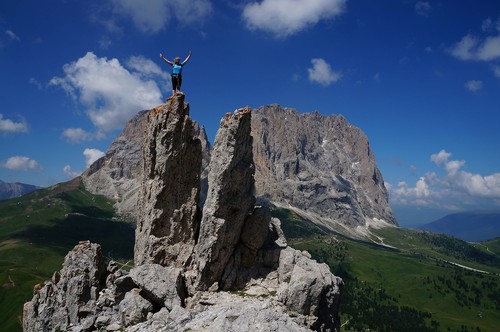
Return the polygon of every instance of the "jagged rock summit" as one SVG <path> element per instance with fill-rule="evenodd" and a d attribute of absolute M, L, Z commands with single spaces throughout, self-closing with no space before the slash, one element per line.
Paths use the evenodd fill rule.
<path fill-rule="evenodd" d="M 254 139 L 252 146 L 255 169 L 255 194 L 260 204 L 265 201 L 294 210 L 306 218 L 328 229 L 357 237 L 369 237 L 369 227 L 398 225 L 388 204 L 388 196 L 382 176 L 377 166 L 366 135 L 358 128 L 350 124 L 344 117 L 337 115 L 322 115 L 317 112 L 303 113 L 275 104 L 252 109 L 251 134 Z M 143 111 L 130 121 L 121 135 L 115 140 L 105 156 L 90 167 L 82 176 L 84 184 L 89 191 L 115 199 L 118 213 L 134 213 L 142 178 L 143 160 L 140 156 L 147 120 L 147 111 Z M 203 156 L 202 165 L 204 172 L 201 177 L 200 200 L 201 206 L 206 198 L 208 169 L 211 148 L 203 128 L 194 122 L 196 137 L 201 141 Z"/>
<path fill-rule="evenodd" d="M 306 253 L 288 247 L 278 219 L 272 218 L 265 208 L 255 206 L 253 148 L 251 132 L 252 114 L 249 108 L 240 109 L 222 119 L 208 168 L 208 189 L 205 200 L 201 200 L 202 147 L 189 116 L 189 107 L 182 94 L 148 112 L 147 127 L 143 143 L 143 172 L 139 197 L 135 250 L 135 267 L 129 272 L 119 269 L 114 261 L 105 266 L 99 245 L 82 241 L 67 255 L 61 271 L 55 273 L 52 279 L 37 289 L 33 299 L 24 306 L 23 325 L 25 331 L 187 331 L 338 331 L 340 326 L 338 313 L 341 279 L 333 275 L 326 264 L 319 264 Z"/>

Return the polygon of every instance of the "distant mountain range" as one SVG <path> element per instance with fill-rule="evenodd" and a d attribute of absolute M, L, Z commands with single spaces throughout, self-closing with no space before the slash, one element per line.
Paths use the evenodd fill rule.
<path fill-rule="evenodd" d="M 7 183 L 0 180 L 0 200 L 8 199 L 10 198 L 19 197 L 36 190 L 42 188 L 34 185 L 25 184 L 21 183 Z"/>
<path fill-rule="evenodd" d="M 318 112 L 300 113 L 293 109 L 273 104 L 252 109 L 251 129 L 253 140 L 253 155 L 255 166 L 255 194 L 261 202 L 270 202 L 275 205 L 294 209 L 323 227 L 356 237 L 363 237 L 369 233 L 368 228 L 375 225 L 398 225 L 388 202 L 388 194 L 367 137 L 360 129 L 350 124 L 344 117 L 337 115 L 322 115 Z M 104 156 L 89 167 L 81 176 L 86 190 L 113 200 L 119 214 L 135 216 L 143 165 L 142 148 L 149 113 L 143 110 L 129 121 L 121 134 L 112 144 Z M 204 174 L 210 158 L 210 146 L 203 127 L 197 129 L 204 153 Z M 207 190 L 206 186 L 201 192 L 202 200 Z"/>
<path fill-rule="evenodd" d="M 500 236 L 500 210 L 495 211 L 474 211 L 451 214 L 432 222 L 419 227 L 420 229 L 427 230 L 438 233 L 442 233 L 462 239 L 466 241 L 477 242 L 492 239 Z"/>

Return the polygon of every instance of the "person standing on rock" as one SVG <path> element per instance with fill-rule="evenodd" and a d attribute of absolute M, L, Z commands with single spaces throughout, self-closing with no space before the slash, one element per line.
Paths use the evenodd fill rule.
<path fill-rule="evenodd" d="M 172 96 L 176 95 L 178 93 L 183 93 L 179 90 L 181 89 L 182 81 L 182 69 L 184 65 L 188 62 L 191 56 L 192 52 L 190 50 L 189 53 L 185 60 L 181 63 L 179 57 L 175 57 L 173 62 L 163 57 L 162 53 L 160 53 L 160 58 L 169 64 L 172 68 L 171 78 L 172 80 Z"/>

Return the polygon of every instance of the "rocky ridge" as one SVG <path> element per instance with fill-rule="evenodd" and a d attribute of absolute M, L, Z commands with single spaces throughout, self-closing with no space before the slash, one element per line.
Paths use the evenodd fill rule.
<path fill-rule="evenodd" d="M 253 192 L 255 170 L 253 160 L 250 108 L 241 109 L 223 119 L 214 144 L 213 157 L 208 167 L 208 189 L 204 205 L 200 206 L 201 170 L 201 141 L 196 137 L 193 122 L 189 117 L 189 105 L 185 103 L 183 94 L 148 112 L 148 122 L 143 147 L 143 173 L 139 198 L 139 219 L 136 231 L 135 266 L 130 272 L 123 271 L 112 261 L 106 267 L 99 245 L 81 241 L 66 257 L 62 269 L 43 285 L 36 286 L 34 298 L 24 306 L 23 325 L 25 331 L 118 331 L 202 331 L 308 331 L 337 331 L 340 325 L 338 311 L 341 279 L 331 274 L 327 265 L 312 260 L 309 254 L 288 247 L 278 219 L 272 218 L 266 209 L 256 206 Z"/>
<path fill-rule="evenodd" d="M 252 110 L 251 134 L 254 138 L 253 147 L 253 156 L 255 168 L 255 193 L 260 203 L 266 202 L 294 210 L 306 218 L 331 230 L 338 231 L 357 237 L 367 233 L 368 226 L 379 225 L 383 226 L 398 225 L 388 204 L 388 196 L 381 173 L 378 169 L 366 135 L 358 128 L 351 125 L 344 117 L 335 115 L 325 116 L 315 112 L 302 114 L 290 108 L 286 108 L 279 105 L 267 105 Z M 142 159 L 137 159 L 146 127 L 146 112 L 141 112 L 129 123 L 124 131 L 101 160 L 97 161 L 82 177 L 87 189 L 95 193 L 116 199 L 119 212 L 132 213 L 138 198 Z M 196 137 L 200 139 L 203 153 L 200 200 L 202 206 L 207 193 L 208 164 L 210 160 L 210 146 L 204 130 L 195 123 Z M 129 163 L 135 165 L 129 172 L 123 172 L 124 176 L 118 177 L 120 167 L 127 169 Z M 120 165 L 117 169 L 113 164 Z"/>

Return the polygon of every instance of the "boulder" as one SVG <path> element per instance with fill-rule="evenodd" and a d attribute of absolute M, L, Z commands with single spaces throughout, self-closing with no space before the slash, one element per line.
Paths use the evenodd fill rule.
<path fill-rule="evenodd" d="M 173 267 L 166 267 L 156 264 L 146 264 L 133 268 L 130 272 L 130 276 L 134 283 L 142 289 L 144 296 L 157 305 L 171 310 L 176 305 L 183 305 L 185 297 L 186 298 L 184 280 L 182 274 L 182 269 Z"/>

